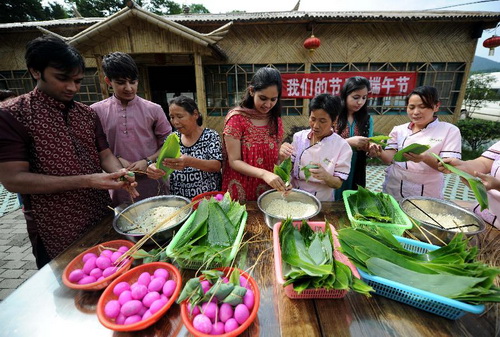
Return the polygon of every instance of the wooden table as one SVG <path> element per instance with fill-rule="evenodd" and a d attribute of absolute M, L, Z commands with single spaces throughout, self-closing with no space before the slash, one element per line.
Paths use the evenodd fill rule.
<path fill-rule="evenodd" d="M 495 336 L 496 318 L 490 313 L 481 316 L 468 314 L 456 321 L 449 320 L 377 295 L 370 298 L 350 291 L 344 299 L 326 300 L 290 300 L 275 280 L 274 261 L 272 247 L 272 231 L 265 225 L 263 217 L 255 202 L 247 204 L 248 216 L 246 240 L 255 235 L 255 242 L 249 245 L 244 268 L 253 265 L 259 255 L 263 252 L 252 274 L 259 286 L 261 293 L 261 302 L 257 319 L 243 335 L 252 336 L 412 336 Z M 102 224 L 94 229 L 33 276 L 0 304 L 0 336 L 24 336 L 28 337 L 41 336 L 95 337 L 106 336 L 183 336 L 189 335 L 180 318 L 180 308 L 175 304 L 160 321 L 146 330 L 130 333 L 116 333 L 102 326 L 95 315 L 95 307 L 101 292 L 86 292 L 69 289 L 62 284 L 61 275 L 64 268 L 75 256 L 91 246 L 120 237 L 112 228 L 110 219 L 106 219 Z M 337 227 L 347 223 L 343 203 L 323 203 L 322 211 L 314 220 L 327 219 Z M 192 272 L 183 272 L 184 280 L 192 276 Z"/>

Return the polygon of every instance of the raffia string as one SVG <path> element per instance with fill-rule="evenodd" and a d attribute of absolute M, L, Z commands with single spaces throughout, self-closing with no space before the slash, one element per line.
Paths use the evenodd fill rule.
<path fill-rule="evenodd" d="M 200 201 L 197 200 L 183 206 L 178 210 L 173 213 L 155 226 L 150 232 L 146 234 L 133 246 L 126 252 L 115 261 L 118 263 L 132 255 L 140 249 L 144 243 L 163 227 L 163 225 L 167 223 L 179 215 L 186 210 L 190 208 Z"/>

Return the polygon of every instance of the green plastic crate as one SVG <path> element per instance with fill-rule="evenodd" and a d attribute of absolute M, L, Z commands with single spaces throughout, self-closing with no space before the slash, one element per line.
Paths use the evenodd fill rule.
<path fill-rule="evenodd" d="M 180 258 L 174 258 L 173 251 L 177 245 L 180 239 L 184 234 L 189 226 L 189 225 L 194 219 L 197 211 L 194 211 L 185 223 L 173 238 L 166 250 L 166 255 L 176 264 L 180 267 L 184 269 L 190 269 L 197 270 L 203 266 L 204 269 L 211 269 L 229 266 L 236 256 L 243 237 L 246 225 L 248 213 L 245 211 L 242 216 L 241 222 L 239 228 L 235 241 L 231 249 L 230 253 L 224 262 L 220 263 L 214 262 L 208 264 L 203 262 L 202 260 L 192 260 Z"/>
<path fill-rule="evenodd" d="M 395 210 L 395 223 L 383 223 L 360 220 L 355 219 L 352 213 L 348 200 L 349 195 L 359 193 L 354 190 L 344 190 L 343 193 L 343 198 L 347 214 L 352 227 L 362 227 L 367 229 L 372 230 L 376 227 L 382 227 L 390 232 L 395 235 L 401 236 L 405 230 L 412 228 L 413 224 L 409 218 L 401 209 L 399 205 L 395 199 L 390 195 L 388 195 L 392 205 Z"/>

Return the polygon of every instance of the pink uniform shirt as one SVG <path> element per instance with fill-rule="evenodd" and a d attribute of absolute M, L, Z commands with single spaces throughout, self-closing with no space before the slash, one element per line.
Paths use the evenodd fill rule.
<path fill-rule="evenodd" d="M 335 133 L 325 138 L 313 145 L 310 145 L 311 129 L 298 132 L 294 134 L 292 145 L 294 149 L 292 156 L 292 160 L 294 164 L 292 172 L 292 185 L 296 188 L 306 191 L 314 195 L 321 201 L 334 201 L 334 189 L 326 185 L 324 182 L 311 177 L 307 182 L 304 173 L 301 169 L 305 166 L 312 163 L 320 163 L 327 172 L 345 181 L 349 174 L 352 154 L 352 150 L 347 141 Z"/>
<path fill-rule="evenodd" d="M 489 209 L 482 212 L 480 212 L 480 209 L 477 205 L 474 209 L 474 211 L 482 216 L 484 220 L 491 224 L 500 229 L 500 191 L 496 190 L 488 190 L 488 199 Z M 492 168 L 491 169 L 490 174 L 500 180 L 500 141 L 493 145 L 486 151 L 481 155 L 484 157 L 493 160 Z"/>
<path fill-rule="evenodd" d="M 383 191 L 390 194 L 398 201 L 406 197 L 413 196 L 425 196 L 443 199 L 444 178 L 444 174 L 421 162 L 417 163 L 410 161 L 405 162 L 393 162 L 386 170 L 386 175 L 383 187 Z M 415 143 L 432 146 L 427 152 L 433 152 L 444 158 L 450 157 L 461 158 L 461 135 L 459 130 L 455 125 L 440 121 L 436 118 L 433 122 L 429 123 L 426 128 L 414 133 L 411 128 L 411 123 L 395 126 L 389 135 L 392 138 L 388 140 L 386 149 L 391 149 L 400 150 L 409 145 Z"/>

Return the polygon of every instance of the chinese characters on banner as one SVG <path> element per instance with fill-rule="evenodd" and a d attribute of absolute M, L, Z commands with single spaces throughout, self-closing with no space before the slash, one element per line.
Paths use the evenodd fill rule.
<path fill-rule="evenodd" d="M 417 72 L 341 72 L 337 73 L 322 73 L 300 74 L 282 74 L 282 98 L 312 98 L 318 94 L 327 93 L 338 96 L 345 81 L 349 78 L 355 76 L 362 76 L 367 78 L 371 84 L 370 97 L 376 97 L 399 96 L 405 96 L 411 92 L 416 85 L 417 76 Z"/>

